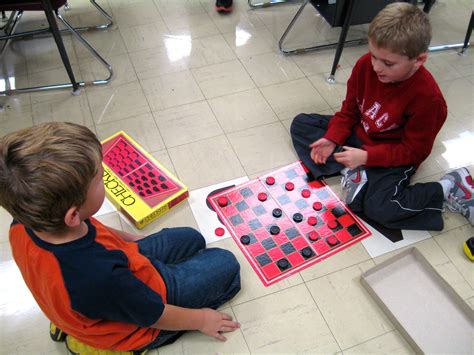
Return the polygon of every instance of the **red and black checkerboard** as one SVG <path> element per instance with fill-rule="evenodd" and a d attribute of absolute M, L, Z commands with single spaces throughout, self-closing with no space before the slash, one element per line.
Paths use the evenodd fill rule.
<path fill-rule="evenodd" d="M 300 161 L 265 176 L 245 183 L 209 197 L 209 201 L 262 281 L 267 286 L 301 270 L 353 244 L 370 235 L 369 231 L 324 182 L 320 181 L 308 182 L 307 171 Z"/>
<path fill-rule="evenodd" d="M 152 198 L 163 195 L 173 193 L 181 188 L 176 183 L 169 178 L 161 171 L 146 157 L 137 149 L 120 135 L 115 141 L 103 154 L 104 162 L 137 194 L 142 197 L 145 201 Z"/>

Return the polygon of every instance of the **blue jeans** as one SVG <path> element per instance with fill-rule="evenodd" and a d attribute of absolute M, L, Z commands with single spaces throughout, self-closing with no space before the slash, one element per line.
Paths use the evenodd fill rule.
<path fill-rule="evenodd" d="M 240 291 L 240 266 L 234 255 L 229 251 L 218 248 L 207 248 L 203 236 L 197 231 L 191 228 L 182 227 L 178 228 L 166 228 L 141 240 L 137 241 L 140 253 L 146 256 L 160 273 L 163 278 L 167 288 L 167 304 L 188 308 L 217 308 L 235 296 Z M 170 343 L 177 339 L 184 332 L 161 330 L 157 338 L 141 350 L 150 349 Z"/>

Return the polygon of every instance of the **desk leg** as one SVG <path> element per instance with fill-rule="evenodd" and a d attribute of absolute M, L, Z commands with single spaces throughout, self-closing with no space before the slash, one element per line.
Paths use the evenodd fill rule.
<path fill-rule="evenodd" d="M 335 84 L 335 74 L 343 49 L 346 37 L 349 29 L 353 11 L 354 4 L 355 0 L 349 0 L 348 2 L 346 14 L 336 50 L 335 56 L 330 74 L 327 80 L 329 84 Z"/>

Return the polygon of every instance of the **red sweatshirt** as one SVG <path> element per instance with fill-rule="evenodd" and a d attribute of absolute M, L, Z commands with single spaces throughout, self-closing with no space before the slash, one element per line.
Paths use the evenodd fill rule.
<path fill-rule="evenodd" d="M 336 113 L 329 125 L 328 130 L 324 137 L 342 146 L 353 130 L 363 143 L 363 149 L 369 153 L 366 166 L 393 167 L 407 165 L 420 165 L 430 154 L 435 138 L 445 121 L 447 114 L 447 106 L 442 94 L 434 79 L 427 69 L 422 66 L 409 79 L 396 83 L 383 83 L 379 81 L 372 67 L 369 53 L 360 58 L 354 67 L 350 78 L 347 84 L 347 94 L 340 111 Z"/>

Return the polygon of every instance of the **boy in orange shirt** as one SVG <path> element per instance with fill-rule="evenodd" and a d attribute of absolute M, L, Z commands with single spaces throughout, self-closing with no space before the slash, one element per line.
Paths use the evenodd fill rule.
<path fill-rule="evenodd" d="M 233 254 L 226 250 L 215 248 L 206 249 L 205 240 L 199 232 L 190 228 L 169 228 L 144 238 L 107 227 L 92 217 L 104 202 L 104 192 L 101 144 L 88 128 L 74 124 L 57 122 L 44 124 L 9 134 L 0 140 L 0 203 L 14 218 L 10 231 L 10 240 L 13 256 L 27 285 L 43 312 L 55 325 L 78 341 L 95 348 L 128 351 L 142 351 L 172 342 L 185 330 L 198 330 L 219 340 L 226 340 L 222 333 L 234 330 L 240 326 L 229 315 L 215 310 L 235 295 L 240 289 L 239 265 Z"/>

